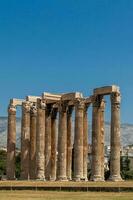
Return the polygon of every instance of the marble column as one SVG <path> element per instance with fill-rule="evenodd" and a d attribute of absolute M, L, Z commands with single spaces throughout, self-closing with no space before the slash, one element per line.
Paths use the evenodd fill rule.
<path fill-rule="evenodd" d="M 98 95 L 99 96 L 96 96 L 94 101 L 93 104 L 92 122 L 92 169 L 91 180 L 96 181 L 102 181 L 101 170 L 101 124 L 101 117 L 100 119 L 101 113 L 101 107 L 102 96 Z"/>
<path fill-rule="evenodd" d="M 101 137 L 101 175 L 103 182 L 104 180 L 104 142 L 105 138 L 104 131 L 104 115 L 105 107 L 105 103 L 104 99 L 101 100 L 100 111 L 101 109 L 100 116 L 100 123 Z"/>
<path fill-rule="evenodd" d="M 34 103 L 31 107 L 30 114 L 30 168 L 29 172 L 30 176 L 30 179 L 35 179 L 36 177 L 36 124 L 37 112 L 37 108 L 35 104 Z"/>
<path fill-rule="evenodd" d="M 45 176 L 46 180 L 51 180 L 51 105 L 47 105 L 46 109 L 45 118 Z"/>
<path fill-rule="evenodd" d="M 72 118 L 73 106 L 69 106 L 68 108 L 67 115 L 67 176 L 68 180 L 72 180 Z"/>
<path fill-rule="evenodd" d="M 8 110 L 8 126 L 7 143 L 7 164 L 6 169 L 7 179 L 10 180 L 14 180 L 15 178 L 15 158 L 16 142 L 16 107 L 12 105 L 9 105 Z"/>
<path fill-rule="evenodd" d="M 84 104 L 82 100 L 80 102 L 80 100 L 76 102 L 75 109 L 75 130 L 74 147 L 74 180 L 77 181 L 81 181 L 79 180 L 83 179 L 83 125 L 84 109 Z"/>
<path fill-rule="evenodd" d="M 88 115 L 87 111 L 88 109 L 88 105 L 85 105 L 84 110 L 83 125 L 83 177 L 86 182 L 88 180 L 87 175 L 87 170 L 88 156 Z"/>
<path fill-rule="evenodd" d="M 110 178 L 108 178 L 112 181 L 120 181 L 122 180 L 120 174 L 120 93 L 112 93 L 111 96 L 111 146 L 110 163 Z"/>
<path fill-rule="evenodd" d="M 25 101 L 25 102 L 22 103 L 22 115 L 21 132 L 21 179 L 25 180 L 29 179 L 29 159 L 30 143 L 30 103 Z"/>
<path fill-rule="evenodd" d="M 45 143 L 45 112 L 46 106 L 45 102 L 42 101 L 44 100 L 38 99 L 37 100 L 37 124 L 36 141 L 36 179 L 39 180 L 45 180 L 45 161 L 44 157 Z"/>
<path fill-rule="evenodd" d="M 52 137 L 51 142 L 51 180 L 54 181 L 56 180 L 56 163 L 57 155 L 56 157 L 57 151 L 56 143 L 57 133 L 57 122 L 56 124 L 57 120 L 57 115 L 58 109 L 56 108 L 52 108 L 51 121 L 51 139 Z"/>
<path fill-rule="evenodd" d="M 58 143 L 58 154 L 57 171 L 57 180 L 64 181 L 68 180 L 67 179 L 66 172 L 66 164 L 67 148 L 67 105 L 63 102 L 62 102 L 59 107 L 59 122 Z"/>

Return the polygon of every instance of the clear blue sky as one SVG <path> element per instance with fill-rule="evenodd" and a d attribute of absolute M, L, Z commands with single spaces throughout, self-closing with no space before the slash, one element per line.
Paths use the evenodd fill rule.
<path fill-rule="evenodd" d="M 18 98 L 22 98 L 29 94 L 34 95 L 40 95 L 43 91 L 56 92 L 81 91 L 85 96 L 89 96 L 92 92 L 93 88 L 106 85 L 115 84 L 120 86 L 122 94 L 122 122 L 133 123 L 133 0 L 43 0 L 5 0 L 0 2 L 0 95 L 0 116 L 7 116 L 7 106 L 10 98 L 14 97 Z M 109 118 L 108 113 L 106 118 Z"/>

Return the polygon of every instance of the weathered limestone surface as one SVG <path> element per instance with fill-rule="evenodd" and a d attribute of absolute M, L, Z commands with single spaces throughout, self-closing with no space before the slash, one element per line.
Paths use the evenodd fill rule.
<path fill-rule="evenodd" d="M 59 108 L 59 122 L 58 143 L 58 161 L 57 166 L 58 164 L 57 169 L 57 179 L 61 181 L 67 180 L 66 171 L 66 164 L 67 148 L 67 141 L 66 143 L 67 139 L 67 105 L 63 102 L 61 102 Z"/>
<path fill-rule="evenodd" d="M 21 179 L 29 179 L 29 160 L 30 144 L 30 103 L 25 101 L 25 102 L 22 103 L 22 122 L 21 139 Z"/>
<path fill-rule="evenodd" d="M 8 127 L 7 144 L 7 169 L 6 167 L 7 179 L 10 180 L 14 180 L 15 178 L 15 158 L 16 142 L 16 107 L 11 104 L 10 106 L 9 104 L 8 111 Z"/>
<path fill-rule="evenodd" d="M 48 107 L 48 104 L 46 108 L 45 121 L 45 176 L 46 180 L 50 180 L 51 178 L 51 109 L 52 109 L 50 104 Z"/>
<path fill-rule="evenodd" d="M 83 126 L 83 177 L 86 182 L 88 180 L 87 175 L 87 168 L 88 154 L 88 116 L 87 112 L 88 108 L 88 105 L 85 105 L 84 107 L 84 111 Z"/>
<path fill-rule="evenodd" d="M 37 113 L 37 109 L 36 104 L 34 104 L 31 106 L 30 115 L 30 167 L 29 171 L 30 175 L 30 179 L 35 179 L 36 177 L 36 123 Z"/>
<path fill-rule="evenodd" d="M 88 117 L 87 110 L 89 105 L 93 102 L 92 123 L 92 173 L 91 180 L 96 181 L 104 181 L 104 112 L 105 106 L 104 95 L 111 95 L 111 144 L 110 167 L 110 181 L 121 181 L 120 170 L 120 91 L 118 86 L 113 85 L 94 89 L 92 96 L 85 98 L 84 99 L 82 93 L 77 92 L 73 93 L 58 94 L 44 93 L 40 97 L 34 96 L 27 96 L 26 100 L 20 99 L 11 99 L 8 111 L 8 125 L 7 148 L 7 179 L 11 180 L 15 179 L 15 163 L 16 129 L 16 106 L 22 106 L 22 115 L 21 148 L 21 179 L 25 180 L 29 179 L 48 180 L 57 180 L 64 181 L 72 179 L 72 166 L 74 169 L 73 177 L 75 181 L 87 180 L 87 168 L 88 146 Z M 72 164 L 72 111 L 75 106 L 75 125 L 74 148 L 74 154 L 73 167 Z M 57 147 L 57 114 L 59 110 L 58 142 L 58 150 Z"/>
<path fill-rule="evenodd" d="M 119 93 L 119 87 L 114 85 L 110 86 L 107 86 L 99 88 L 94 89 L 94 95 L 97 95 L 95 96 L 100 95 L 108 95 L 112 93 L 116 93 L 115 92 Z"/>
<path fill-rule="evenodd" d="M 36 141 L 36 179 L 41 180 L 45 180 L 45 166 L 44 168 L 45 164 L 44 154 L 45 144 L 45 112 L 46 106 L 45 102 L 44 102 L 40 99 L 38 99 L 37 102 L 37 124 Z"/>
<path fill-rule="evenodd" d="M 41 99 L 41 97 L 37 96 L 28 96 L 27 95 L 26 100 L 32 103 L 37 103 L 37 99 Z"/>
<path fill-rule="evenodd" d="M 104 99 L 101 100 L 100 111 L 101 109 L 100 114 L 100 124 L 101 128 L 100 126 L 101 134 L 101 175 L 103 182 L 104 180 L 104 141 L 105 137 L 104 132 L 104 117 L 105 103 Z"/>
<path fill-rule="evenodd" d="M 67 115 L 67 176 L 68 180 L 71 180 L 72 178 L 72 118 L 73 106 L 69 106 L 68 108 Z"/>
<path fill-rule="evenodd" d="M 101 108 L 102 96 L 98 95 L 93 103 L 93 107 L 92 120 L 92 173 L 91 180 L 96 181 L 100 181 L 102 180 L 101 173 L 101 122 L 100 118 L 101 112 Z"/>
<path fill-rule="evenodd" d="M 58 109 L 57 108 L 53 108 L 52 110 L 51 117 L 51 139 L 52 137 L 51 142 L 51 180 L 54 180 L 52 181 L 56 180 L 56 161 L 57 157 L 56 155 L 57 149 L 56 144 L 57 132 L 57 128 L 56 123 L 57 125 L 56 121 L 57 123 L 57 113 Z"/>
<path fill-rule="evenodd" d="M 110 164 L 110 180 L 115 181 L 119 181 L 121 180 L 120 171 L 120 93 L 112 93 L 111 96 L 111 147 Z"/>
<path fill-rule="evenodd" d="M 83 98 L 83 97 L 82 93 L 76 92 L 74 93 L 67 93 L 62 95 L 61 98 L 63 101 L 69 101 L 73 100 L 74 101 L 76 99 Z"/>
<path fill-rule="evenodd" d="M 44 92 L 42 95 L 42 99 L 45 99 L 45 102 L 48 104 L 59 102 L 61 98 L 61 95 L 59 94 L 53 94 Z"/>
<path fill-rule="evenodd" d="M 22 99 L 18 99 L 14 98 L 10 100 L 10 104 L 14 106 L 22 106 L 22 103 L 26 100 Z"/>
<path fill-rule="evenodd" d="M 76 101 L 75 110 L 75 130 L 74 147 L 74 180 L 77 181 L 81 181 L 79 180 L 83 179 L 83 125 L 84 109 L 84 104 L 82 100 L 78 100 Z"/>

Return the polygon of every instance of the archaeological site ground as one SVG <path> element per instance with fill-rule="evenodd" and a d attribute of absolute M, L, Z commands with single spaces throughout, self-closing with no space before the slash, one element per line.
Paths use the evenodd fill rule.
<path fill-rule="evenodd" d="M 82 195 L 85 194 L 84 199 L 93 198 L 94 193 L 89 192 L 100 192 L 101 196 L 97 193 L 94 199 L 113 199 L 113 194 L 116 199 L 131 199 L 131 192 L 133 192 L 133 181 L 123 181 L 120 172 L 120 150 L 121 146 L 120 141 L 120 109 L 121 97 L 120 90 L 118 86 L 113 85 L 111 86 L 100 87 L 93 90 L 93 94 L 85 98 L 82 93 L 78 92 L 57 94 L 47 93 L 46 92 L 39 96 L 28 96 L 23 99 L 11 98 L 8 108 L 7 151 L 6 176 L 0 183 L 0 190 L 5 190 L 5 192 L 1 192 L 1 199 L 16 199 L 21 197 L 22 193 L 17 190 L 29 191 L 32 190 L 33 192 L 28 192 L 28 199 L 32 199 L 33 194 L 39 199 L 62 199 L 64 195 L 67 200 L 72 194 L 72 199 L 81 199 Z M 110 143 L 110 173 L 108 179 L 105 179 L 104 146 L 105 127 L 104 129 L 106 104 L 104 96 L 110 95 L 111 116 Z M 16 109 L 21 106 L 22 114 L 21 133 L 20 166 L 20 177 L 16 177 L 16 155 L 18 150 L 16 148 Z M 88 123 L 92 126 L 91 162 L 88 162 L 88 150 L 90 141 L 88 141 Z M 88 118 L 88 111 L 92 106 L 92 119 L 91 123 Z M 8 191 L 17 191 L 12 193 Z M 61 192 L 59 196 L 58 190 Z M 74 135 L 73 132 L 73 125 L 74 127 Z M 43 192 L 45 191 L 52 191 L 50 192 Z M 77 197 L 79 193 L 80 198 Z M 108 194 L 104 192 L 110 192 Z M 88 174 L 88 169 L 90 173 Z"/>

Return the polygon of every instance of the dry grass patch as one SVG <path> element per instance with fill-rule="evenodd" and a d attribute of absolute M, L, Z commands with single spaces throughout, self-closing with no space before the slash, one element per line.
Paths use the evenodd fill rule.
<path fill-rule="evenodd" d="M 129 181 L 115 182 L 108 182 L 110 181 L 102 182 L 71 182 L 73 181 L 67 182 L 61 182 L 57 181 L 53 182 L 33 181 L 0 181 L 0 186 L 80 186 L 101 187 L 133 187 L 133 181 Z"/>
<path fill-rule="evenodd" d="M 35 191 L 0 191 L 0 200 L 37 200 L 133 200 L 133 193 L 106 193 L 100 192 L 96 193 L 92 192 L 57 192 Z"/>

